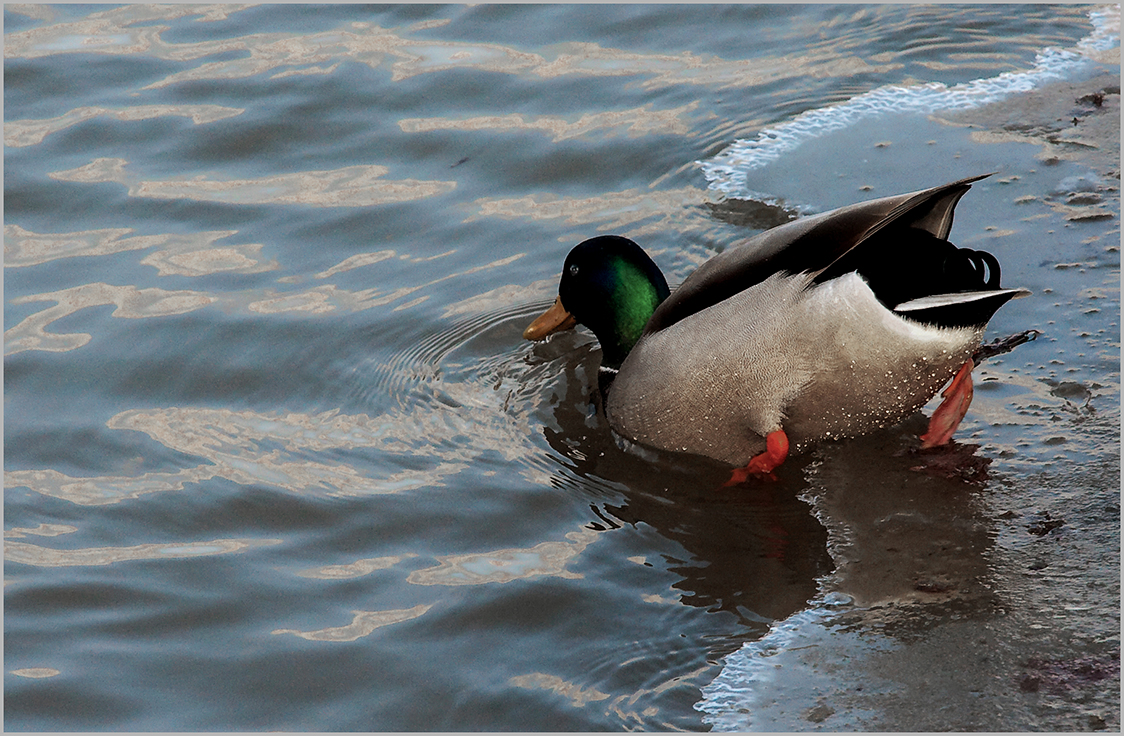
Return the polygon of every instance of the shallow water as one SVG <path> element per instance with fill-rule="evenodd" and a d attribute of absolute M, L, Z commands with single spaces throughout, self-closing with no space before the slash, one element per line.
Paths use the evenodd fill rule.
<path fill-rule="evenodd" d="M 1119 729 L 1119 13 L 1092 6 L 409 6 L 5 6 L 5 724 L 10 730 L 937 729 Z M 553 297 L 565 252 L 595 232 L 624 233 L 647 248 L 674 284 L 710 256 L 749 235 L 801 214 L 991 171 L 959 204 L 952 240 L 996 254 L 1006 283 L 1033 290 L 993 319 L 988 339 L 1035 327 L 1045 335 L 981 366 L 952 471 L 918 467 L 917 420 L 868 438 L 824 446 L 783 466 L 777 482 L 722 488 L 728 469 L 702 458 L 645 456 L 620 450 L 591 404 L 599 350 L 583 330 L 531 346 L 519 333 Z"/>

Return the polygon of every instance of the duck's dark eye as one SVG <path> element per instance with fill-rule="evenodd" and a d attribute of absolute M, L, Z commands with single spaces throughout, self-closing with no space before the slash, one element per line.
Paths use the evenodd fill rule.
<path fill-rule="evenodd" d="M 569 274 L 572 276 L 577 276 L 580 270 L 578 265 L 574 264 L 569 267 Z"/>

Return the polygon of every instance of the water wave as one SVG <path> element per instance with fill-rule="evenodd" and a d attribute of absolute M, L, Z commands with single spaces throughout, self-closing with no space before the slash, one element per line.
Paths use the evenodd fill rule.
<path fill-rule="evenodd" d="M 912 86 L 890 85 L 877 88 L 837 105 L 810 110 L 785 123 L 763 130 L 753 139 L 737 141 L 708 161 L 699 162 L 710 188 L 731 197 L 743 197 L 752 193 L 747 184 L 747 172 L 767 166 L 806 142 L 849 127 L 869 118 L 902 113 L 921 114 L 975 108 L 1002 100 L 1011 95 L 1028 92 L 1046 83 L 1067 78 L 1092 64 L 1099 53 L 1108 50 L 1119 44 L 1119 6 L 1106 6 L 1090 10 L 1089 17 L 1094 30 L 1071 49 L 1046 48 L 1037 54 L 1034 66 L 1027 71 L 1002 73 L 997 76 L 950 86 L 937 82 Z"/>
<path fill-rule="evenodd" d="M 704 714 L 703 721 L 715 731 L 790 731 L 808 727 L 809 722 L 817 722 L 816 714 L 800 713 L 801 707 L 813 704 L 797 700 L 808 692 L 830 692 L 841 674 L 835 670 L 854 666 L 855 662 L 841 656 L 837 667 L 828 664 L 830 657 L 811 655 L 810 660 L 826 659 L 822 668 L 806 666 L 798 657 L 803 652 L 845 652 L 853 660 L 872 647 L 869 637 L 863 646 L 856 644 L 860 634 L 847 631 L 838 624 L 839 615 L 850 608 L 850 599 L 843 594 L 829 593 L 809 604 L 808 608 L 772 625 L 768 634 L 756 641 L 748 642 L 740 649 L 726 657 L 723 669 L 713 681 L 702 689 L 703 699 L 694 708 Z M 786 690 L 789 697 L 784 707 L 777 708 L 777 694 Z"/>

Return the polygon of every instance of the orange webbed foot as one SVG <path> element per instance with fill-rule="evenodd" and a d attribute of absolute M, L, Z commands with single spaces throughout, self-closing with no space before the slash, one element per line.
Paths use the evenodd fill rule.
<path fill-rule="evenodd" d="M 931 418 L 926 433 L 920 436 L 922 449 L 943 445 L 948 443 L 968 410 L 973 396 L 971 374 L 975 363 L 969 358 L 960 368 L 949 385 L 942 393 L 943 400 Z"/>
<path fill-rule="evenodd" d="M 769 433 L 766 437 L 766 450 L 760 454 L 752 458 L 744 468 L 739 468 L 732 471 L 730 480 L 723 485 L 728 486 L 737 485 L 744 482 L 751 477 L 758 477 L 773 478 L 772 471 L 784 462 L 788 455 L 789 449 L 789 442 L 783 428 Z"/>

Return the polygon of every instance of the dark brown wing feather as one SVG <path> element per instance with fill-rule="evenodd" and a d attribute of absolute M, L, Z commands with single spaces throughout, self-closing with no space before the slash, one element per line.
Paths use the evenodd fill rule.
<path fill-rule="evenodd" d="M 836 274 L 831 267 L 859 245 L 888 228 L 921 230 L 943 241 L 951 231 L 954 207 L 971 184 L 991 174 L 984 174 L 917 192 L 870 200 L 784 224 L 750 238 L 742 245 L 719 254 L 700 267 L 658 307 L 646 327 L 645 334 L 661 330 L 761 282 L 773 274 L 809 272 L 831 279 L 856 268 L 850 267 Z"/>

